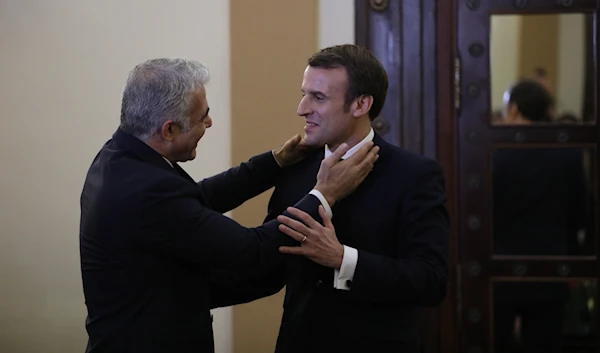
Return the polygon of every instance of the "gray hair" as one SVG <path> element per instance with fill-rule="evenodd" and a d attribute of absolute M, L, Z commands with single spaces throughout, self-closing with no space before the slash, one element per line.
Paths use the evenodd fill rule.
<path fill-rule="evenodd" d="M 185 131 L 189 130 L 189 125 L 194 93 L 209 81 L 209 71 L 202 64 L 196 61 L 179 58 L 171 59 L 163 58 L 149 60 L 138 65 L 130 71 L 122 96 L 121 117 L 120 129 L 135 136 L 144 141 L 156 133 L 167 120 L 172 120 L 176 123 Z"/>

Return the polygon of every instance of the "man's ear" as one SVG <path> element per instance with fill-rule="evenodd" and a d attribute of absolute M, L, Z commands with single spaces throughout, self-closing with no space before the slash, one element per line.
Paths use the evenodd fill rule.
<path fill-rule="evenodd" d="M 172 141 L 176 135 L 179 131 L 179 127 L 171 120 L 166 120 L 161 127 L 160 131 L 162 139 L 169 141 Z"/>
<path fill-rule="evenodd" d="M 353 103 L 353 115 L 354 117 L 358 117 L 366 115 L 370 110 L 373 103 L 373 97 L 370 95 L 362 95 L 355 99 Z"/>
<path fill-rule="evenodd" d="M 517 105 L 518 104 L 510 103 L 508 107 L 508 115 L 512 118 L 513 118 L 517 117 L 520 113 L 520 112 Z"/>

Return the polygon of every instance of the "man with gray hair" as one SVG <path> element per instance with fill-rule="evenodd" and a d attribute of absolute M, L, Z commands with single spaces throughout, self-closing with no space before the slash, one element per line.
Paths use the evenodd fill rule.
<path fill-rule="evenodd" d="M 272 187 L 283 169 L 303 159 L 308 150 L 297 135 L 279 148 L 256 156 L 239 166 L 197 183 L 176 163 L 195 159 L 197 143 L 212 124 L 205 88 L 209 76 L 207 69 L 197 62 L 183 59 L 153 59 L 138 65 L 131 71 L 123 93 L 120 126 L 96 156 L 88 172 L 81 196 L 80 248 L 83 286 L 88 312 L 86 323 L 89 338 L 86 353 L 214 352 L 208 274 L 211 269 L 245 268 L 254 271 L 268 271 L 277 265 L 279 246 L 297 246 L 298 242 L 279 231 L 280 222 L 274 220 L 256 228 L 245 228 L 222 214 Z M 324 202 L 331 205 L 352 192 L 367 176 L 377 158 L 378 148 L 369 143 L 352 157 L 339 162 L 347 147 L 342 147 L 322 163 L 314 188 L 294 206 L 317 218 Z"/>

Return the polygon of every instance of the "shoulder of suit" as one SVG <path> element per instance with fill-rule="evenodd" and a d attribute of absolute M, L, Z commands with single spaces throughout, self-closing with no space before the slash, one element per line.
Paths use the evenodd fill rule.
<path fill-rule="evenodd" d="M 407 166 L 415 166 L 433 164 L 438 164 L 438 161 L 430 157 L 424 156 L 424 155 L 409 151 L 405 149 L 391 144 L 387 144 L 386 150 L 388 150 L 389 158 L 393 159 L 396 162 L 402 163 Z"/>
<path fill-rule="evenodd" d="M 131 154 L 126 154 L 121 157 L 108 162 L 112 174 L 119 178 L 121 183 L 129 184 L 134 190 L 157 189 L 168 189 L 174 186 L 181 187 L 192 184 L 168 168 L 162 168 L 142 160 Z"/>
<path fill-rule="evenodd" d="M 380 154 L 380 158 L 375 164 L 381 163 L 385 168 L 387 177 L 399 180 L 403 180 L 410 184 L 419 182 L 419 180 L 430 180 L 430 178 L 438 178 L 444 175 L 443 169 L 438 161 L 432 158 L 416 153 L 412 152 L 400 147 L 389 144 L 387 144 L 384 152 Z"/>

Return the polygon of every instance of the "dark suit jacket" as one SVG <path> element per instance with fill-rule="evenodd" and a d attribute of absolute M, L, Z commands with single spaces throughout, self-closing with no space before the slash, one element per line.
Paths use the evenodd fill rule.
<path fill-rule="evenodd" d="M 445 204 L 446 199 L 443 173 L 438 163 L 389 144 L 376 135 L 374 141 L 380 148 L 380 157 L 371 173 L 353 194 L 334 205 L 332 220 L 341 243 L 358 249 L 358 262 L 350 291 L 333 289 L 334 271 L 318 265 L 303 257 L 284 256 L 284 264 L 267 276 L 257 278 L 247 290 L 236 288 L 228 293 L 226 286 L 215 277 L 214 282 L 220 293 L 213 305 L 220 306 L 229 305 L 253 299 L 251 293 L 257 297 L 276 293 L 286 285 L 283 316 L 276 348 L 276 353 L 323 352 L 375 352 L 379 353 L 394 352 L 412 353 L 420 351 L 417 327 L 417 307 L 438 305 L 445 296 L 448 273 L 448 255 L 449 219 Z M 292 205 L 311 189 L 324 154 L 323 149 L 310 158 L 284 171 L 269 202 L 269 214 L 266 221 L 270 221 L 288 206 Z"/>
<path fill-rule="evenodd" d="M 89 170 L 81 197 L 80 245 L 83 286 L 88 312 L 86 326 L 89 336 L 88 353 L 213 352 L 212 322 L 209 309 L 210 295 L 207 277 L 210 268 L 234 269 L 240 267 L 263 271 L 277 263 L 279 245 L 298 244 L 277 230 L 278 223 L 274 221 L 257 228 L 247 229 L 221 214 L 232 209 L 272 186 L 281 172 L 271 153 L 260 155 L 237 167 L 196 184 L 177 164 L 172 167 L 156 152 L 140 140 L 118 130 L 97 155 Z M 314 215 L 318 215 L 318 199 L 308 194 L 297 205 Z"/>

